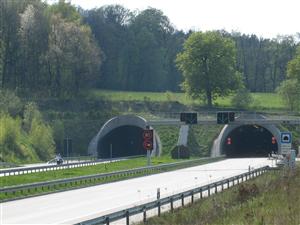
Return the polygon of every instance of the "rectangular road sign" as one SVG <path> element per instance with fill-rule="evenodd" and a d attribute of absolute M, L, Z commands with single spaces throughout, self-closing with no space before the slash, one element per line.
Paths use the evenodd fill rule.
<path fill-rule="evenodd" d="M 281 132 L 281 154 L 289 154 L 291 150 L 292 146 L 292 134 L 289 132 Z"/>
<path fill-rule="evenodd" d="M 292 143 L 292 134 L 289 132 L 281 132 L 281 143 L 288 144 Z"/>

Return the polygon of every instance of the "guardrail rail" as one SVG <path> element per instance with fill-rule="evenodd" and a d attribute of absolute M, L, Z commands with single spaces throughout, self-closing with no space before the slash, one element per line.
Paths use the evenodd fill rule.
<path fill-rule="evenodd" d="M 4 187 L 0 188 L 0 194 L 4 195 L 4 200 L 6 199 L 5 196 L 12 194 L 18 196 L 15 194 L 21 194 L 22 196 L 7 200 L 14 200 L 25 197 L 25 195 L 28 197 L 32 196 L 34 191 L 35 193 L 39 190 L 44 193 L 40 193 L 37 195 L 45 194 L 49 193 L 53 189 L 62 191 L 66 190 L 67 185 L 72 187 L 67 190 L 72 189 L 79 188 L 83 186 L 90 186 L 99 184 L 100 181 L 104 181 L 108 179 L 114 179 L 137 175 L 138 176 L 144 174 L 152 174 L 155 172 L 164 171 L 176 167 L 176 168 L 189 167 L 194 166 L 204 161 L 211 159 L 213 160 L 218 159 L 222 159 L 222 157 L 218 157 L 216 158 L 204 158 L 191 160 L 187 160 L 182 162 L 177 162 L 159 165 L 143 167 L 132 169 L 100 174 L 83 176 L 56 180 L 43 182 L 42 182 Z"/>
<path fill-rule="evenodd" d="M 88 161 L 69 163 L 67 163 L 59 165 L 51 165 L 32 167 L 27 167 L 8 169 L 1 169 L 0 172 L 0 177 L 3 176 L 19 175 L 37 172 L 41 172 L 57 170 L 64 169 L 75 168 L 79 167 L 96 165 L 97 164 L 108 161 L 115 160 L 129 159 L 136 158 L 144 156 L 145 155 L 141 155 L 137 156 L 121 157 L 116 158 L 106 159 L 101 159 Z"/>
<path fill-rule="evenodd" d="M 173 213 L 174 207 L 174 202 L 180 200 L 181 200 L 181 206 L 184 206 L 185 202 L 185 198 L 190 197 L 191 199 L 191 203 L 194 203 L 194 195 L 199 194 L 202 200 L 205 191 L 208 197 L 209 196 L 214 193 L 218 193 L 218 188 L 223 191 L 225 189 L 240 183 L 256 177 L 271 169 L 267 166 L 265 167 L 259 168 L 248 172 L 206 185 L 182 192 L 160 199 L 147 203 L 136 206 L 109 214 L 93 219 L 81 222 L 76 225 L 89 225 L 104 224 L 109 225 L 109 223 L 124 219 L 126 220 L 126 225 L 129 225 L 130 217 L 139 214 L 143 214 L 143 222 L 146 222 L 147 216 L 147 211 L 157 208 L 157 215 L 160 216 L 161 212 L 161 206 L 165 205 L 170 204 L 170 209 Z"/>

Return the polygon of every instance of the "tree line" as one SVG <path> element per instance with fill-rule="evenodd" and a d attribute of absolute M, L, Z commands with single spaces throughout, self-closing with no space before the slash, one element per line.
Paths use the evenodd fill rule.
<path fill-rule="evenodd" d="M 96 88 L 137 91 L 181 91 L 184 77 L 176 65 L 176 57 L 183 49 L 184 42 L 195 32 L 191 31 L 186 32 L 175 29 L 170 20 L 160 10 L 151 8 L 141 11 L 132 11 L 119 5 L 110 5 L 90 10 L 84 10 L 73 6 L 69 3 L 62 0 L 55 4 L 50 5 L 40 0 L 1 0 L 0 5 L 0 84 L 1 88 L 16 90 L 20 93 L 42 93 L 47 96 L 73 96 L 88 88 Z M 260 38 L 255 35 L 247 35 L 234 32 L 217 31 L 221 36 L 232 39 L 236 48 L 236 58 L 235 69 L 241 74 L 246 88 L 253 92 L 273 92 L 285 78 L 286 80 L 287 63 L 294 57 L 297 45 L 294 36 L 283 36 L 273 39 Z"/>

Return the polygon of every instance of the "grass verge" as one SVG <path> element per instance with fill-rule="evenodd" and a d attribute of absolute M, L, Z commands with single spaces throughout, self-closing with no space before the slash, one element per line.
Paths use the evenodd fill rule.
<path fill-rule="evenodd" d="M 55 192 L 66 190 L 79 188 L 117 181 L 132 178 L 137 177 L 169 171 L 179 169 L 181 168 L 194 166 L 222 160 L 222 158 L 212 158 L 208 159 L 204 159 L 200 161 L 194 162 L 188 163 L 190 164 L 178 165 L 170 168 L 166 168 L 158 170 L 146 171 L 128 175 L 113 176 L 105 177 L 94 179 L 87 179 L 83 181 L 76 181 L 69 183 L 58 185 L 53 185 L 45 187 L 32 188 L 24 190 L 20 190 L 15 192 L 6 194 L 4 193 L 0 193 L 0 200 L 3 201 L 21 198 Z M 162 161 L 161 157 L 156 159 L 152 161 L 152 165 L 157 165 L 167 161 L 176 161 L 168 158 Z M 12 180 L 15 182 L 17 177 L 27 176 L 25 175 L 18 176 L 10 176 L 16 178 Z M 65 174 L 66 171 L 50 171 L 53 172 L 59 172 Z M 40 173 L 40 177 L 44 177 L 43 174 L 49 172 Z M 122 163 L 125 161 L 120 162 L 115 162 L 112 164 Z M 22 179 L 18 178 L 20 184 Z M 71 170 L 77 170 L 78 168 L 74 169 L 68 169 Z M 145 161 L 144 157 L 141 161 Z M 141 165 L 145 167 L 145 164 Z M 35 175 L 33 174 L 27 174 L 30 175 Z M 116 171 L 118 170 L 113 170 Z M 8 178 L 10 177 L 5 177 Z M 35 182 L 30 182 L 33 183 Z"/>
<path fill-rule="evenodd" d="M 242 225 L 251 224 L 296 225 L 300 224 L 300 197 L 299 193 L 300 185 L 300 168 L 298 163 L 298 168 L 296 172 L 292 174 L 284 173 L 283 171 L 269 172 L 253 180 L 232 188 L 208 198 L 198 201 L 194 204 L 177 210 L 173 213 L 166 213 L 159 217 L 150 218 L 147 222 L 148 225 L 165 225 L 170 224 L 174 225 L 189 224 L 205 224 L 220 225 L 237 224 Z"/>
<path fill-rule="evenodd" d="M 40 182 L 55 180 L 60 179 L 70 178 L 88 175 L 107 173 L 117 171 L 142 167 L 147 165 L 147 160 L 144 156 L 140 158 L 130 159 L 127 160 L 95 165 L 91 166 L 58 170 L 39 172 L 14 176 L 10 176 L 0 177 L 0 187 L 4 187 L 9 186 L 26 184 Z M 166 157 L 158 157 L 156 158 L 152 158 L 152 165 L 158 165 L 163 163 L 167 163 L 176 162 L 176 160 Z"/>

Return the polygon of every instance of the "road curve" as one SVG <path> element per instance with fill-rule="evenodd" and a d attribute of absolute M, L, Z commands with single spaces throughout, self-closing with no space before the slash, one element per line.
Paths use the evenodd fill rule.
<path fill-rule="evenodd" d="M 161 198 L 175 193 L 229 177 L 248 171 L 249 166 L 256 168 L 272 164 L 272 161 L 265 158 L 245 158 L 237 159 L 229 159 L 204 165 L 153 175 L 142 177 L 111 183 L 85 188 L 42 196 L 8 202 L 0 204 L 0 224 L 72 224 L 96 217 L 142 203 L 156 199 L 157 188 L 161 189 Z"/>

